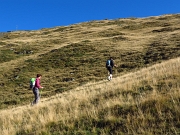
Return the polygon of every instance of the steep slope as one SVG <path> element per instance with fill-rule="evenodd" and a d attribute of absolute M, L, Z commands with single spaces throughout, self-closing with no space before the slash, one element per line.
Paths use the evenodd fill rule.
<path fill-rule="evenodd" d="M 54 134 L 129 134 L 180 134 L 179 120 L 180 116 L 180 109 L 179 105 L 180 101 L 180 58 L 176 58 L 147 68 L 144 68 L 136 72 L 132 72 L 116 78 L 111 81 L 101 81 L 94 83 L 89 83 L 78 87 L 70 91 L 67 91 L 48 98 L 43 98 L 37 106 L 30 107 L 32 106 L 26 105 L 10 109 L 5 109 L 0 111 L 0 134 L 6 135 L 13 134 L 25 135 Z"/>
<path fill-rule="evenodd" d="M 139 68 L 147 67 L 153 64 L 157 63 L 180 56 L 180 26 L 179 22 L 180 16 L 178 13 L 177 15 L 168 15 L 156 17 L 144 18 L 132 18 L 112 20 L 95 21 L 63 27 L 59 27 L 48 29 L 44 29 L 36 31 L 17 31 L 9 33 L 4 33 L 0 38 L 0 46 L 1 51 L 0 56 L 0 67 L 0 108 L 3 108 L 30 103 L 33 97 L 32 91 L 28 91 L 29 83 L 29 79 L 36 76 L 37 72 L 43 74 L 42 84 L 45 88 L 42 93 L 42 97 L 48 97 L 72 89 L 89 82 L 94 82 L 106 79 L 107 72 L 104 66 L 106 60 L 109 56 L 113 56 L 118 66 L 115 70 L 115 77 L 134 71 L 141 69 Z"/>

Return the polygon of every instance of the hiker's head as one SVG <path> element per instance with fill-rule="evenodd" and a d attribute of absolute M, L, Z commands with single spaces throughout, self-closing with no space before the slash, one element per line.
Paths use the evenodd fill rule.
<path fill-rule="evenodd" d="M 41 78 L 43 76 L 41 74 L 37 74 L 37 78 Z"/>
<path fill-rule="evenodd" d="M 110 56 L 110 60 L 113 60 L 112 56 L 111 58 Z"/>

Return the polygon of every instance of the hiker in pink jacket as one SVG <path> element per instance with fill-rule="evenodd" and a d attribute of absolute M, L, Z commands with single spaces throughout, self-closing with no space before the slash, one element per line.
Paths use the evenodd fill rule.
<path fill-rule="evenodd" d="M 43 88 L 40 84 L 40 80 L 42 76 L 41 74 L 37 74 L 36 80 L 35 81 L 35 85 L 33 89 L 33 94 L 34 92 L 35 99 L 32 103 L 32 105 L 37 104 L 40 98 L 39 89 Z"/>

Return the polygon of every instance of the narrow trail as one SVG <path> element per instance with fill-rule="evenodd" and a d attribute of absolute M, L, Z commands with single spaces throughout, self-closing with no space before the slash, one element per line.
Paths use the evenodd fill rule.
<path fill-rule="evenodd" d="M 122 76 L 118 76 L 111 81 L 104 80 L 96 82 L 90 82 L 88 83 L 73 89 L 73 90 L 64 92 L 47 98 L 41 98 L 39 105 L 36 106 L 32 106 L 29 104 L 24 105 L 20 106 L 13 107 L 1 110 L 0 111 L 1 114 L 5 114 L 7 112 L 17 113 L 22 110 L 25 111 L 32 108 L 33 107 L 41 107 L 45 106 L 50 103 L 54 103 L 52 102 L 57 101 L 55 102 L 59 101 L 57 100 L 62 98 L 67 100 L 77 94 L 87 92 L 91 93 L 92 88 L 94 93 L 97 90 L 98 92 L 100 87 L 102 89 L 99 91 L 103 91 L 103 87 L 109 87 L 109 85 L 113 85 L 112 86 L 119 84 L 117 85 L 124 85 L 130 83 L 128 82 L 132 82 L 147 78 L 149 78 L 153 79 L 154 77 L 154 76 L 158 75 L 157 72 L 159 73 L 162 68 L 164 68 L 164 73 L 168 73 L 171 74 L 171 71 L 168 69 L 170 68 L 174 70 L 177 69 L 179 69 L 180 63 L 180 57 L 174 59 L 172 59 L 165 62 L 153 65 L 153 66 L 141 69 L 135 72 L 131 72 L 123 75 Z M 94 89 L 94 88 L 98 88 L 98 89 Z"/>

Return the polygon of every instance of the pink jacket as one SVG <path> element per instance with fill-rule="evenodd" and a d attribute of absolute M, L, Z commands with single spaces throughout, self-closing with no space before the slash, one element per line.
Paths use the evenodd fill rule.
<path fill-rule="evenodd" d="M 36 78 L 35 85 L 35 87 L 39 88 L 37 89 L 41 88 L 40 81 L 40 79 L 38 78 Z"/>

